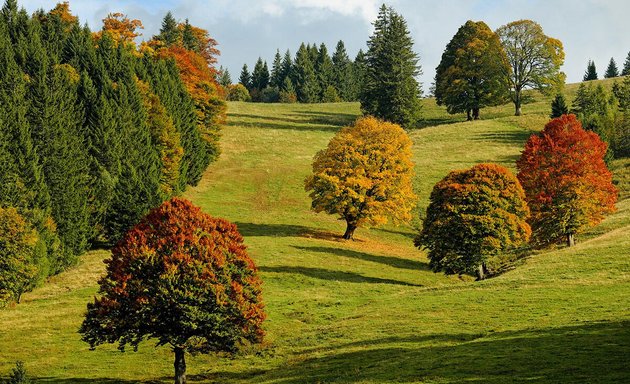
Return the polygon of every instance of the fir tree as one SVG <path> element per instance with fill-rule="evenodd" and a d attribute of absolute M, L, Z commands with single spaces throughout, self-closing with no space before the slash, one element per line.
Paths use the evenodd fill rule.
<path fill-rule="evenodd" d="M 361 108 L 364 113 L 411 128 L 420 120 L 420 102 L 421 88 L 416 79 L 420 72 L 418 64 L 418 55 L 413 52 L 413 42 L 405 20 L 390 7 L 383 5 L 380 9 L 378 17 L 374 24 L 375 30 L 368 42 L 367 63 L 367 72 L 363 91 L 361 97 Z"/>
<path fill-rule="evenodd" d="M 618 77 L 619 75 L 619 71 L 615 61 L 614 58 L 611 58 L 608 66 L 604 76 L 606 78 L 611 78 Z"/>
<path fill-rule="evenodd" d="M 551 109 L 552 109 L 551 113 L 550 118 L 556 118 L 569 113 L 564 96 L 565 95 L 558 93 L 554 99 L 551 104 Z"/>
<path fill-rule="evenodd" d="M 227 68 L 223 68 L 222 65 L 219 69 L 218 74 L 218 83 L 224 87 L 227 87 L 232 84 L 232 82 L 230 74 Z"/>
<path fill-rule="evenodd" d="M 587 69 L 584 75 L 583 80 L 583 81 L 587 81 L 596 80 L 598 79 L 596 68 L 594 61 L 590 60 L 588 62 Z"/>
<path fill-rule="evenodd" d="M 284 79 L 282 72 L 282 58 L 280 54 L 279 50 L 277 50 L 273 60 L 272 69 L 270 75 L 270 86 L 281 88 Z"/>
<path fill-rule="evenodd" d="M 281 68 L 281 72 L 280 76 L 281 80 L 281 84 L 284 84 L 286 78 L 291 78 L 289 79 L 293 80 L 293 68 L 292 57 L 290 51 L 287 49 L 282 60 Z"/>
<path fill-rule="evenodd" d="M 359 100 L 361 94 L 365 85 L 365 81 L 367 74 L 367 63 L 365 54 L 361 48 L 357 54 L 353 63 L 352 64 L 353 81 L 351 84 L 351 101 Z"/>
<path fill-rule="evenodd" d="M 308 48 L 302 43 L 296 54 L 296 57 L 294 65 L 295 84 L 298 101 L 305 103 L 314 103 L 319 101 L 319 88 L 317 78 Z"/>
<path fill-rule="evenodd" d="M 630 75 L 630 52 L 629 52 L 624 62 L 624 65 L 621 74 L 621 76 L 625 76 Z"/>
<path fill-rule="evenodd" d="M 178 27 L 178 23 L 177 22 L 169 10 L 165 16 L 162 22 L 160 33 L 158 39 L 162 41 L 166 46 L 170 46 L 178 43 L 181 33 Z"/>
<path fill-rule="evenodd" d="M 341 39 L 337 44 L 335 52 L 332 57 L 332 61 L 333 69 L 332 73 L 333 83 L 337 88 L 340 98 L 345 101 L 352 101 L 354 100 L 352 91 L 354 78 L 354 74 L 352 70 L 352 64 L 347 54 L 343 41 Z"/>
<path fill-rule="evenodd" d="M 252 88 L 251 81 L 251 76 L 248 70 L 247 64 L 244 64 L 241 71 L 239 78 L 239 83 L 243 85 L 249 90 Z"/>
<path fill-rule="evenodd" d="M 185 49 L 190 50 L 197 51 L 199 46 L 199 45 L 193 31 L 192 27 L 186 18 L 182 32 L 182 44 Z"/>
<path fill-rule="evenodd" d="M 331 100 L 332 95 L 330 89 L 327 93 L 328 86 L 333 86 L 334 81 L 333 64 L 327 50 L 326 44 L 322 43 L 319 48 L 317 60 L 315 62 L 315 71 L 318 81 L 318 85 L 320 92 L 319 99 L 324 101 L 324 96 L 327 92 L 326 100 Z M 335 88 L 335 95 L 339 94 L 338 93 Z"/>

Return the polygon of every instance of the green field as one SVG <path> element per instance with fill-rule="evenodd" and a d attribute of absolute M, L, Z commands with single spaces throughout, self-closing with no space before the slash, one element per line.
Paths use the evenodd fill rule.
<path fill-rule="evenodd" d="M 262 274 L 268 318 L 266 344 L 234 356 L 197 356 L 187 358 L 190 382 L 242 383 L 385 383 L 390 382 L 423 383 L 531 383 L 630 383 L 630 160 L 619 160 L 614 163 L 615 178 L 623 198 L 617 205 L 618 211 L 589 233 L 579 237 L 575 249 L 559 248 L 531 255 L 506 274 L 482 282 L 430 272 L 425 254 L 411 244 L 433 185 L 449 171 L 482 162 L 497 162 L 512 168 L 528 135 L 544 126 L 549 112 L 549 98 L 537 97 L 523 108 L 525 116 L 512 117 L 512 105 L 483 109 L 480 121 L 462 122 L 462 116 L 449 116 L 430 99 L 425 100 L 425 128 L 411 131 L 416 169 L 415 188 L 420 200 L 416 219 L 408 226 L 358 229 L 355 242 L 339 240 L 345 224 L 330 215 L 312 213 L 303 185 L 315 153 L 324 147 L 335 132 L 361 114 L 357 103 L 294 105 L 229 103 L 229 122 L 224 131 L 221 158 L 209 168 L 200 185 L 184 194 L 210 214 L 236 222 Z M 51 279 L 46 285 L 24 296 L 22 304 L 0 311 L 0 376 L 7 375 L 16 360 L 24 360 L 29 375 L 38 383 L 93 383 L 172 382 L 172 352 L 167 348 L 155 349 L 152 340 L 142 343 L 138 352 L 118 352 L 114 346 L 103 346 L 92 352 L 77 333 L 86 305 L 96 292 L 96 280 L 104 269 L 105 250 L 86 253 L 78 267 Z M 569 101 L 577 87 L 568 87 Z"/>

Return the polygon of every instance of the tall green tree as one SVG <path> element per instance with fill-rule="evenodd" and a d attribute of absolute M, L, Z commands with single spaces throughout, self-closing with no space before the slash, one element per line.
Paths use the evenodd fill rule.
<path fill-rule="evenodd" d="M 367 64 L 366 57 L 364 52 L 361 48 L 357 54 L 353 63 L 352 64 L 353 80 L 351 90 L 351 101 L 359 100 L 361 94 L 366 83 L 365 81 L 367 74 Z"/>
<path fill-rule="evenodd" d="M 625 76 L 630 75 L 630 52 L 629 52 L 624 62 L 624 65 L 621 74 L 621 76 Z"/>
<path fill-rule="evenodd" d="M 604 76 L 606 78 L 611 78 L 618 77 L 619 75 L 619 71 L 615 61 L 614 58 L 611 58 Z"/>
<path fill-rule="evenodd" d="M 583 79 L 583 81 L 587 81 L 596 80 L 598 79 L 598 75 L 596 69 L 596 67 L 594 61 L 590 60 L 589 59 L 587 66 Z"/>
<path fill-rule="evenodd" d="M 399 124 L 407 128 L 413 127 L 420 120 L 420 105 L 421 88 L 416 78 L 420 73 L 420 68 L 418 64 L 418 56 L 413 50 L 413 42 L 405 20 L 402 16 L 395 12 L 393 8 L 383 5 L 374 24 L 374 32 L 368 41 L 368 51 L 366 55 L 367 71 L 360 100 L 362 111 L 366 114 Z"/>
<path fill-rule="evenodd" d="M 318 53 L 317 59 L 315 62 L 315 70 L 317 77 L 318 81 L 318 85 L 320 92 L 319 99 L 324 101 L 324 94 L 329 86 L 334 86 L 333 81 L 333 64 L 328 52 L 326 45 L 323 43 L 321 43 Z"/>
<path fill-rule="evenodd" d="M 506 52 L 511 68 L 505 75 L 509 82 L 515 109 L 515 116 L 521 116 L 522 91 L 530 87 L 547 93 L 558 89 L 564 82 L 566 75 L 559 70 L 564 61 L 564 54 L 562 42 L 558 40 L 545 35 L 541 26 L 536 22 L 529 20 L 519 20 L 503 26 L 496 31 Z"/>
<path fill-rule="evenodd" d="M 550 118 L 556 118 L 569 113 L 568 107 L 567 107 L 565 98 L 563 94 L 559 93 L 554 99 L 551 104 L 551 109 L 552 109 L 551 113 Z"/>
<path fill-rule="evenodd" d="M 270 86 L 280 88 L 284 79 L 282 75 L 282 58 L 280 54 L 279 49 L 277 49 L 272 66 L 270 74 Z"/>
<path fill-rule="evenodd" d="M 452 114 L 466 112 L 468 120 L 479 119 L 479 109 L 487 106 L 498 105 L 507 100 L 509 93 L 509 87 L 505 75 L 510 69 L 507 57 L 498 37 L 484 22 L 467 21 L 457 32 L 448 44 L 436 69 L 435 84 L 435 95 L 438 105 L 446 105 L 448 112 Z"/>
<path fill-rule="evenodd" d="M 302 43 L 296 54 L 295 62 L 293 67 L 294 79 L 298 100 L 303 103 L 314 103 L 319 101 L 319 85 L 315 71 L 313 62 L 308 48 Z"/>
<path fill-rule="evenodd" d="M 227 68 L 224 68 L 221 66 L 218 71 L 218 83 L 224 87 L 227 87 L 232 84 L 232 80 L 229 72 Z"/>
<path fill-rule="evenodd" d="M 178 43 L 181 37 L 181 32 L 179 28 L 176 20 L 173 16 L 169 10 L 163 19 L 158 38 L 167 46 L 171 46 Z"/>
<path fill-rule="evenodd" d="M 288 78 L 291 80 L 293 79 L 293 66 L 292 57 L 290 52 L 291 51 L 287 49 L 282 60 L 280 75 L 281 80 L 281 84 L 285 84 L 285 79 Z"/>
<path fill-rule="evenodd" d="M 241 71 L 239 78 L 239 83 L 245 86 L 248 90 L 251 89 L 251 76 L 248 70 L 247 64 L 244 64 Z"/>
<path fill-rule="evenodd" d="M 342 100 L 347 101 L 353 101 L 353 91 L 352 91 L 354 79 L 354 74 L 352 70 L 352 63 L 346 51 L 343 40 L 339 40 L 332 58 L 332 73 L 333 83 L 337 90 Z"/>

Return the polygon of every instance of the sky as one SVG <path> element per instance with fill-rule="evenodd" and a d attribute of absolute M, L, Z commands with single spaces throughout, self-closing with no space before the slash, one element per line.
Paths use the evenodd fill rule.
<path fill-rule="evenodd" d="M 219 64 L 228 69 L 233 81 L 237 82 L 242 65 L 247 62 L 250 72 L 259 56 L 268 62 L 270 67 L 277 48 L 282 55 L 288 48 L 293 56 L 301 43 L 325 43 L 331 55 L 339 39 L 343 41 L 352 60 L 360 48 L 366 51 L 366 43 L 373 30 L 372 24 L 383 0 L 127 0 L 70 0 L 71 11 L 94 30 L 101 28 L 101 20 L 111 12 L 121 12 L 133 19 L 139 19 L 144 23 L 143 38 L 148 39 L 159 32 L 162 17 L 170 10 L 178 21 L 189 19 L 190 23 L 205 29 L 218 41 L 221 53 Z M 561 40 L 564 45 L 565 63 L 562 69 L 567 75 L 567 82 L 572 83 L 581 81 L 589 60 L 594 60 L 601 79 L 612 56 L 620 70 L 630 50 L 630 23 L 626 20 L 630 12 L 630 1 L 624 0 L 391 0 L 386 3 L 405 18 L 414 41 L 414 50 L 419 55 L 422 74 L 419 78 L 425 92 L 429 89 L 444 49 L 459 27 L 468 20 L 483 21 L 493 30 L 512 21 L 528 18 L 539 23 L 547 35 Z M 29 13 L 39 8 L 52 9 L 57 1 L 43 0 L 17 0 Z"/>

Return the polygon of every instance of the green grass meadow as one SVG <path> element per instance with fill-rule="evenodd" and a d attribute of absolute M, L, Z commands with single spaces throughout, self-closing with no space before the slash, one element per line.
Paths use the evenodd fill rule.
<path fill-rule="evenodd" d="M 361 113 L 358 103 L 317 104 L 309 105 L 229 103 L 220 159 L 209 167 L 201 183 L 184 194 L 209 214 L 235 221 L 243 234 L 250 253 L 260 268 L 268 317 L 264 326 L 268 334 L 263 346 L 249 348 L 234 356 L 188 356 L 188 381 L 204 383 L 562 383 L 630 383 L 630 160 L 616 160 L 613 167 L 621 198 L 614 213 L 605 222 L 578 238 L 578 246 L 539 251 L 518 262 L 516 268 L 489 280 L 477 282 L 470 278 L 431 273 L 425 253 L 412 246 L 433 185 L 450 171 L 482 162 L 496 162 L 513 169 L 526 139 L 548 121 L 550 98 L 535 94 L 531 103 L 523 106 L 524 116 L 513 117 L 513 105 L 482 109 L 480 121 L 466 122 L 463 115 L 450 116 L 431 99 L 424 100 L 424 128 L 411 131 L 416 174 L 414 186 L 420 201 L 411 225 L 358 229 L 355 242 L 340 240 L 345 224 L 332 216 L 310 212 L 310 201 L 303 185 L 315 153 L 324 147 L 339 128 L 352 122 Z M 19 305 L 0 311 L 0 376 L 7 375 L 17 359 L 24 361 L 29 376 L 37 383 L 171 383 L 174 359 L 169 348 L 155 348 L 153 340 L 142 343 L 138 352 L 119 352 L 114 344 L 90 351 L 77 332 L 87 303 L 95 293 L 108 251 L 92 251 L 83 256 L 79 266 L 51 279 L 42 287 L 25 295 Z M 568 100 L 572 100 L 576 85 L 567 87 Z"/>

